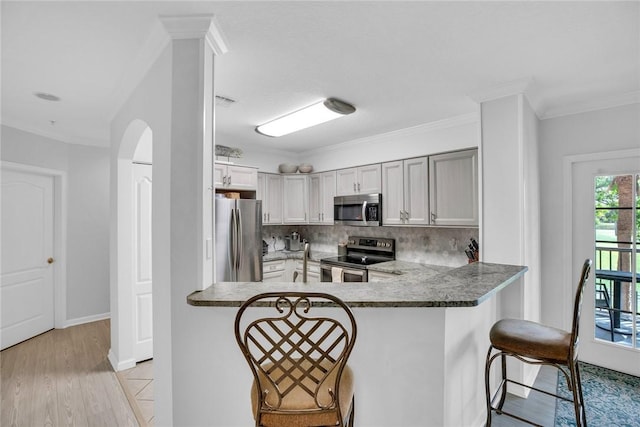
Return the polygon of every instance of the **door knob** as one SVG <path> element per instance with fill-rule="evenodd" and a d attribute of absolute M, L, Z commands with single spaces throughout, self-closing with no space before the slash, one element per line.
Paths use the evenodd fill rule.
<path fill-rule="evenodd" d="M 47 263 L 50 264 L 52 264 L 54 262 L 54 258 L 50 257 L 47 259 Z"/>

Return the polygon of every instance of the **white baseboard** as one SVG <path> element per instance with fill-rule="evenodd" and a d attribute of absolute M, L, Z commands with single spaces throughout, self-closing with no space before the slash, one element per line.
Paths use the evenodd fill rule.
<path fill-rule="evenodd" d="M 118 361 L 116 356 L 110 348 L 108 354 L 108 359 L 113 369 L 117 372 L 135 367 L 136 365 L 136 360 L 132 358 L 124 361 Z"/>
<path fill-rule="evenodd" d="M 79 318 L 71 319 L 64 321 L 62 327 L 58 329 L 64 329 L 68 327 L 79 325 L 92 322 L 108 319 L 111 317 L 111 312 L 99 314 Z"/>

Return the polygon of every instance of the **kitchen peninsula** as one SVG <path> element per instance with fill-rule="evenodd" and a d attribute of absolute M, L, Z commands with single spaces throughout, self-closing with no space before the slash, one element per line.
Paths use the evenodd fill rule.
<path fill-rule="evenodd" d="M 484 418 L 484 360 L 488 342 L 488 330 L 496 319 L 496 295 L 511 283 L 521 284 L 528 267 L 477 262 L 457 268 L 442 268 L 432 267 L 414 268 L 383 282 L 353 283 L 217 283 L 202 291 L 194 292 L 186 298 L 194 313 L 202 320 L 206 333 L 196 333 L 194 339 L 200 336 L 212 345 L 202 343 L 203 359 L 215 363 L 216 369 L 203 369 L 202 380 L 210 383 L 211 418 L 206 422 L 216 426 L 243 426 L 251 424 L 250 394 L 251 374 L 237 347 L 233 334 L 233 320 L 239 304 L 257 293 L 284 289 L 328 292 L 341 298 L 353 309 L 358 325 L 358 335 L 350 363 L 356 375 L 356 426 L 461 426 L 482 425 Z M 381 271 L 394 272 L 402 267 L 397 260 L 378 265 Z"/>

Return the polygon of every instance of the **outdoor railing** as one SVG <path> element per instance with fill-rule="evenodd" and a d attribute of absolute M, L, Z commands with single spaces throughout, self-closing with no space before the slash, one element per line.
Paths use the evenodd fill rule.
<path fill-rule="evenodd" d="M 596 246 L 596 270 L 625 271 L 629 271 L 631 266 L 631 260 L 632 248 L 623 248 Z M 631 299 L 621 303 L 622 307 L 618 308 L 612 306 L 608 308 L 612 312 L 623 314 L 632 314 L 631 307 Z M 612 283 L 612 279 L 598 278 L 596 274 L 595 284 L 604 286 L 608 295 L 613 295 Z M 640 293 L 636 291 L 636 309 L 640 308 Z M 624 257 L 627 257 L 626 263 L 622 263 Z M 623 264 L 627 264 L 627 268 L 622 267 Z M 623 308 L 625 305 L 627 309 Z"/>

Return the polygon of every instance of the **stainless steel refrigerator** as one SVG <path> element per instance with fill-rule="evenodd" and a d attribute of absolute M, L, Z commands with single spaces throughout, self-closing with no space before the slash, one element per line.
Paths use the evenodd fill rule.
<path fill-rule="evenodd" d="M 253 282 L 262 281 L 262 201 L 249 199 L 227 199 L 215 198 L 215 205 L 215 269 L 216 281 L 245 282 Z"/>

